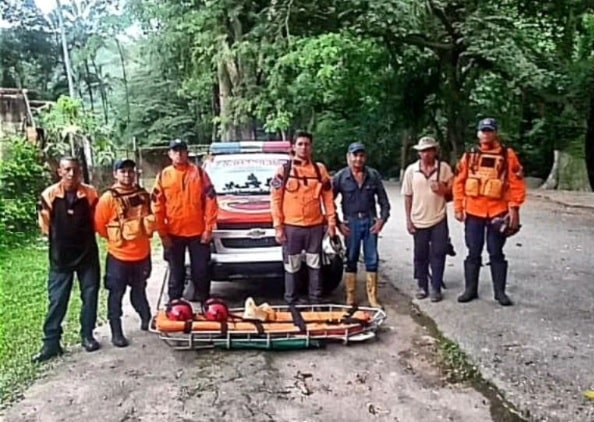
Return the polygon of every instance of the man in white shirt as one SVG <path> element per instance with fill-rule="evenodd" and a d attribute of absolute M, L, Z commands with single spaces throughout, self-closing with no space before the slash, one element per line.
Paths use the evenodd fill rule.
<path fill-rule="evenodd" d="M 431 300 L 436 303 L 442 299 L 441 289 L 443 282 L 446 255 L 450 247 L 447 221 L 446 204 L 450 196 L 454 176 L 451 168 L 448 164 L 437 159 L 439 145 L 432 137 L 422 137 L 414 148 L 418 151 L 420 160 L 408 166 L 404 174 L 402 185 L 402 193 L 405 198 L 405 210 L 407 229 L 414 239 L 414 266 L 419 290 L 415 296 L 419 299 L 425 299 L 429 294 L 429 264 L 431 268 Z"/>

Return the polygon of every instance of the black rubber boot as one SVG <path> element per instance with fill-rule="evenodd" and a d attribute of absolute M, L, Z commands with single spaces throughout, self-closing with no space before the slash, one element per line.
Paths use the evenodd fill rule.
<path fill-rule="evenodd" d="M 465 289 L 464 293 L 457 298 L 458 302 L 463 303 L 469 302 L 473 300 L 478 298 L 478 282 L 480 270 L 480 264 L 473 263 L 465 260 L 464 263 Z"/>
<path fill-rule="evenodd" d="M 502 262 L 492 263 L 490 265 L 491 269 L 491 273 L 494 291 L 494 296 L 495 300 L 499 302 L 500 305 L 505 306 L 509 306 L 513 305 L 513 304 L 509 297 L 505 294 L 507 276 L 508 266 L 507 260 Z"/>
<path fill-rule="evenodd" d="M 128 341 L 124 336 L 122 331 L 121 318 L 116 320 L 110 320 L 110 325 L 112 336 L 112 344 L 117 347 L 128 347 Z"/>
<path fill-rule="evenodd" d="M 32 357 L 32 363 L 37 364 L 41 363 L 56 357 L 63 355 L 63 350 L 59 344 L 60 343 L 44 344 L 41 350 L 37 354 Z"/>
<path fill-rule="evenodd" d="M 148 331 L 149 327 L 152 317 L 150 311 L 147 314 L 141 315 L 141 322 L 140 329 L 143 331 Z"/>

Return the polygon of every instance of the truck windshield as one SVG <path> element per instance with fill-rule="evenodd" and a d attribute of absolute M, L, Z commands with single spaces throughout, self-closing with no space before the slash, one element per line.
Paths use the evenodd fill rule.
<path fill-rule="evenodd" d="M 206 169 L 213 183 L 218 194 L 245 195 L 251 195 L 266 194 L 270 192 L 270 183 L 277 169 L 285 160 L 274 161 L 276 163 L 253 163 L 253 165 L 246 165 L 235 163 L 235 165 L 222 165 L 216 164 L 208 166 Z"/>

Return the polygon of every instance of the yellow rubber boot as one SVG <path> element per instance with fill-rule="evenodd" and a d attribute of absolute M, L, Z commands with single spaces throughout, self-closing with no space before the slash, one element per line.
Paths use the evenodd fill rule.
<path fill-rule="evenodd" d="M 368 300 L 371 307 L 378 308 L 383 308 L 382 304 L 379 301 L 377 297 L 378 289 L 378 276 L 377 272 L 368 272 L 366 275 L 366 287 Z"/>
<path fill-rule="evenodd" d="M 346 301 L 346 305 L 352 306 L 356 304 L 356 273 L 352 273 L 348 272 L 350 273 L 345 273 L 345 279 Z"/>

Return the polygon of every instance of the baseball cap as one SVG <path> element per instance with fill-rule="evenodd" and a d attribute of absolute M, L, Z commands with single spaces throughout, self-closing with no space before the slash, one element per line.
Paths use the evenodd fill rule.
<path fill-rule="evenodd" d="M 428 149 L 435 148 L 439 148 L 439 144 L 434 138 L 427 136 L 420 138 L 417 144 L 413 146 L 414 149 L 418 151 L 422 151 Z"/>
<path fill-rule="evenodd" d="M 188 148 L 187 144 L 186 142 L 179 139 L 175 139 L 171 141 L 169 145 L 169 149 L 187 150 Z"/>
<path fill-rule="evenodd" d="M 498 125 L 496 119 L 492 118 L 487 118 L 480 120 L 478 124 L 478 130 L 481 131 L 486 129 L 488 130 L 497 131 L 498 129 Z"/>
<path fill-rule="evenodd" d="M 354 142 L 349 145 L 348 150 L 349 153 L 361 152 L 365 152 L 365 147 L 362 143 L 358 142 Z"/>
<path fill-rule="evenodd" d="M 119 159 L 114 162 L 114 166 L 113 167 L 114 171 L 117 170 L 127 167 L 134 167 L 136 166 L 135 162 L 131 159 Z"/>

